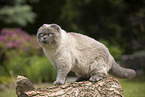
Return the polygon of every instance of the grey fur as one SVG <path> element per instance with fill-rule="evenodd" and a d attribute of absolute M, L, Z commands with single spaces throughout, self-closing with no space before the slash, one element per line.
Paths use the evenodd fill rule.
<path fill-rule="evenodd" d="M 110 71 L 111 73 L 112 74 L 120 78 L 134 78 L 136 76 L 136 72 L 132 69 L 129 69 L 121 67 L 121 66 L 114 61 L 112 65 L 112 67 Z"/>

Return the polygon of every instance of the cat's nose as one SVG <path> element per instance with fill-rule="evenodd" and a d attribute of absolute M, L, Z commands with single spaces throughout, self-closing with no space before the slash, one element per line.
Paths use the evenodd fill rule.
<path fill-rule="evenodd" d="M 44 40 L 46 40 L 46 37 L 43 37 Z"/>

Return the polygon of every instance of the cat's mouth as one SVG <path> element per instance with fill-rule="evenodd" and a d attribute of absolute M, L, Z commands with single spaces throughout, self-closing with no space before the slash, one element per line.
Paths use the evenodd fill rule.
<path fill-rule="evenodd" d="M 43 44 L 48 44 L 48 42 L 46 41 L 42 41 Z"/>
<path fill-rule="evenodd" d="M 49 43 L 47 40 L 42 40 L 38 41 L 42 44 L 46 44 L 45 45 Z"/>
<path fill-rule="evenodd" d="M 57 43 L 54 38 L 39 38 L 39 41 L 40 45 L 45 46 L 52 46 L 57 45 Z"/>

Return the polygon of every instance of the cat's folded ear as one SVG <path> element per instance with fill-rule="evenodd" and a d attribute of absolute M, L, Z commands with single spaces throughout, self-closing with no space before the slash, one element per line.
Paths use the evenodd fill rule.
<path fill-rule="evenodd" d="M 61 27 L 59 25 L 55 24 L 50 24 L 50 28 L 51 27 L 55 29 L 59 32 L 61 29 Z"/>

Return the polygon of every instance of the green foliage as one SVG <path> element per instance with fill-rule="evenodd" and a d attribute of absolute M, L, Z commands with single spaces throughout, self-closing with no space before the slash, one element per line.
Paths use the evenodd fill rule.
<path fill-rule="evenodd" d="M 4 65 L 6 65 L 8 70 L 10 70 L 8 71 L 12 73 L 10 75 L 12 76 L 23 75 L 27 77 L 34 83 L 50 82 L 53 82 L 55 80 L 56 76 L 56 71 L 51 64 L 46 56 L 36 56 L 32 55 L 34 56 L 20 56 L 10 57 L 10 59 L 5 62 Z M 12 52 L 7 51 L 10 53 Z"/>
<path fill-rule="evenodd" d="M 65 0 L 65 3 L 63 7 L 62 8 L 62 12 L 59 18 L 61 21 L 63 25 L 63 23 L 66 24 L 70 24 L 65 26 L 69 27 L 68 28 L 68 30 L 80 31 L 80 29 L 78 25 L 77 24 L 77 20 L 78 20 L 80 16 L 80 11 L 79 13 L 78 7 L 80 3 L 76 0 L 72 1 L 73 0 Z"/>
<path fill-rule="evenodd" d="M 43 82 L 53 82 L 55 80 L 56 76 L 56 71 L 51 64 L 46 56 L 38 57 L 35 56 L 35 57 L 30 58 L 31 62 L 30 60 L 30 66 L 25 68 L 26 72 L 25 70 L 25 76 L 27 76 L 31 81 L 36 83 L 37 81 L 37 83 L 40 82 L 38 83 Z"/>
<path fill-rule="evenodd" d="M 25 26 L 29 23 L 34 23 L 34 19 L 36 16 L 37 15 L 33 12 L 32 11 L 32 7 L 24 2 L 26 2 L 26 0 L 14 0 L 14 5 L 10 5 L 4 6 L 5 7 L 1 8 L 0 13 L 0 20 L 7 24 L 16 24 L 21 26 Z"/>
<path fill-rule="evenodd" d="M 11 78 L 8 76 L 4 75 L 0 75 L 0 84 L 3 83 L 4 85 L 8 85 L 7 84 L 12 82 L 12 78 Z"/>
<path fill-rule="evenodd" d="M 111 44 L 107 41 L 103 40 L 98 40 L 105 45 L 109 50 L 112 56 L 117 60 L 119 60 L 120 59 L 122 54 L 123 54 L 123 50 L 118 46 L 120 45 L 116 46 L 118 45 L 109 45 Z"/>

